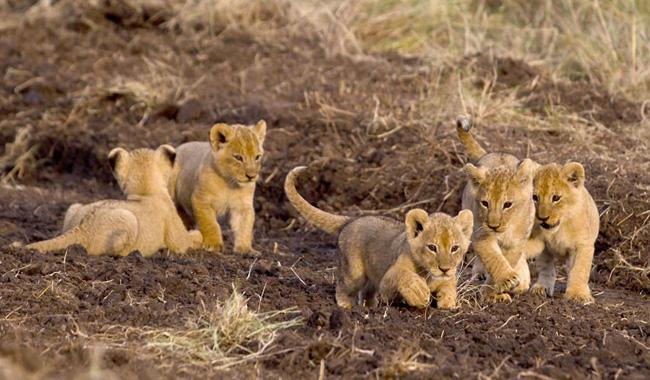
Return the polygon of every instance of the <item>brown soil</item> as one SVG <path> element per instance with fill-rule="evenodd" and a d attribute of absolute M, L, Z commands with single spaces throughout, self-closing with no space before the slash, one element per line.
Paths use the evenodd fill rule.
<path fill-rule="evenodd" d="M 477 87 L 494 80 L 497 92 L 515 89 L 527 112 L 543 115 L 550 104 L 605 126 L 602 137 L 611 139 L 606 153 L 575 143 L 575 136 L 562 131 L 529 131 L 517 125 L 480 126 L 479 135 L 490 149 L 530 155 L 541 161 L 580 159 L 587 167 L 589 187 L 603 213 L 592 278 L 597 304 L 581 307 L 561 299 L 562 280 L 554 298 L 547 301 L 524 295 L 510 304 L 483 306 L 468 303 L 455 312 L 411 310 L 403 305 L 341 311 L 334 302 L 334 276 L 337 260 L 334 239 L 301 222 L 283 197 L 282 182 L 287 171 L 297 164 L 312 164 L 300 184 L 302 194 L 321 207 L 355 215 L 371 209 L 400 219 L 411 202 L 424 200 L 420 207 L 452 213 L 459 209 L 462 161 L 449 123 L 427 124 L 432 109 L 420 104 L 422 93 L 434 75 L 430 63 L 394 56 L 357 59 L 329 55 L 311 34 L 287 33 L 265 41 L 249 31 L 231 28 L 205 41 L 161 28 L 162 19 L 118 7 L 106 12 L 11 28 L 0 33 L 0 144 L 12 143 L 19 129 L 31 125 L 29 143 L 36 148 L 17 181 L 20 187 L 0 187 L 0 320 L 0 379 L 10 365 L 25 376 L 67 378 L 90 367 L 96 347 L 107 346 L 101 338 L 117 332 L 129 338 L 129 328 L 165 328 L 182 326 L 201 304 L 226 299 L 235 283 L 250 298 L 249 307 L 266 311 L 298 306 L 304 321 L 301 327 L 284 331 L 265 357 L 227 371 L 228 377 L 317 377 L 323 364 L 326 377 L 503 378 L 611 378 L 642 379 L 650 377 L 650 350 L 648 294 L 650 287 L 646 246 L 650 239 L 647 223 L 649 174 L 637 172 L 623 157 L 639 143 L 631 132 L 641 119 L 640 105 L 611 95 L 588 83 L 555 83 L 540 70 L 517 60 L 480 56 L 458 59 L 477 79 Z M 120 195 L 103 157 L 116 144 L 129 148 L 204 139 L 213 121 L 252 123 L 262 117 L 269 123 L 263 175 L 256 196 L 256 246 L 265 253 L 262 259 L 194 252 L 185 258 L 160 254 L 144 260 L 137 252 L 125 258 L 89 257 L 79 247 L 47 256 L 5 246 L 14 241 L 34 241 L 56 235 L 67 205 Z M 157 111 L 145 125 L 137 127 L 145 109 L 126 96 L 99 91 L 112 77 L 139 78 L 148 74 L 142 57 L 166 59 L 185 83 L 196 83 L 187 99 Z M 102 349 L 101 366 L 120 378 L 201 377 L 215 374 L 210 365 L 196 366 L 151 355 L 135 335 L 132 341 Z M 17 167 L 1 160 L 5 174 Z M 454 71 L 447 67 L 435 75 L 449 76 Z M 373 117 L 378 103 L 382 119 Z M 415 368 L 406 360 L 415 356 Z"/>

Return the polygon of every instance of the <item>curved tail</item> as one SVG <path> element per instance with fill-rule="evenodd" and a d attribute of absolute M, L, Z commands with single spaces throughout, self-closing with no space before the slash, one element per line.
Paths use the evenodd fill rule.
<path fill-rule="evenodd" d="M 478 160 L 488 153 L 483 149 L 470 132 L 472 126 L 472 121 L 470 117 L 466 116 L 459 116 L 456 122 L 456 127 L 458 136 L 461 142 L 464 146 L 470 158 L 474 162 L 480 161 Z"/>
<path fill-rule="evenodd" d="M 332 214 L 319 209 L 307 202 L 297 191 L 295 185 L 295 178 L 307 167 L 301 166 L 293 169 L 289 172 L 286 178 L 284 187 L 286 195 L 290 202 L 296 209 L 306 220 L 320 229 L 330 234 L 337 234 L 341 229 L 351 218 L 349 217 Z"/>
<path fill-rule="evenodd" d="M 83 245 L 79 236 L 79 228 L 75 227 L 58 236 L 51 239 L 46 240 L 29 244 L 23 247 L 27 249 L 32 249 L 36 250 L 40 252 L 47 252 L 61 250 L 75 244 L 81 244 Z"/>

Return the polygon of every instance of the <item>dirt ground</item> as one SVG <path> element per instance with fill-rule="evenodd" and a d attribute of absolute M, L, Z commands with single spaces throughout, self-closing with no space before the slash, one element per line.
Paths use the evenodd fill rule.
<path fill-rule="evenodd" d="M 0 169 L 6 175 L 0 190 L 0 357 L 0 378 L 90 378 L 88 368 L 99 367 L 100 378 L 183 378 L 211 376 L 281 378 L 301 376 L 334 378 L 391 377 L 423 378 L 650 379 L 650 275 L 647 249 L 650 176 L 635 160 L 648 154 L 648 135 L 642 128 L 644 103 L 611 95 L 588 82 L 556 82 L 543 68 L 506 57 L 478 54 L 444 64 L 395 55 L 335 56 L 315 34 L 293 30 L 265 37 L 244 28 L 226 28 L 206 39 L 160 26 L 169 20 L 165 14 L 134 13 L 130 8 L 110 7 L 27 21 L 12 12 L 0 33 Z M 301 178 L 300 191 L 319 207 L 351 215 L 373 212 L 402 219 L 405 210 L 417 206 L 431 211 L 458 212 L 464 176 L 458 171 L 467 159 L 455 138 L 452 120 L 462 107 L 447 91 L 456 91 L 460 79 L 478 94 L 488 85 L 492 94 L 507 94 L 518 114 L 548 122 L 537 129 L 517 121 L 493 123 L 478 121 L 477 134 L 488 149 L 506 151 L 543 162 L 580 160 L 587 169 L 587 183 L 601 211 L 601 228 L 591 280 L 596 303 L 581 307 L 562 299 L 563 276 L 554 298 L 543 300 L 525 294 L 509 304 L 482 305 L 467 296 L 458 311 L 416 310 L 400 305 L 340 311 L 334 301 L 334 279 L 337 263 L 335 239 L 306 225 L 289 206 L 281 190 L 285 174 L 295 165 L 310 164 L 309 173 Z M 69 204 L 121 196 L 104 157 L 115 145 L 130 148 L 205 139 L 215 121 L 253 123 L 262 117 L 269 123 L 262 177 L 256 193 L 255 243 L 263 258 L 213 255 L 199 250 L 181 258 L 162 252 L 147 260 L 135 252 L 126 258 L 90 257 L 79 247 L 46 256 L 6 246 L 15 241 L 31 242 L 56 235 Z M 249 307 L 265 312 L 297 306 L 303 321 L 300 327 L 284 330 L 263 357 L 222 371 L 150 352 L 136 329 L 181 327 L 200 305 L 227 298 L 234 284 L 249 298 Z M 146 83 L 159 98 L 143 102 L 132 85 Z M 569 119 L 578 123 L 569 127 L 558 126 Z"/>

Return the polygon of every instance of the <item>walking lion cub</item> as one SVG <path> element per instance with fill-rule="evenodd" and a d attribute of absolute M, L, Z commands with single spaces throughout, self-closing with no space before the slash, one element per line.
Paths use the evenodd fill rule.
<path fill-rule="evenodd" d="M 474 215 L 474 233 L 472 237 L 473 247 L 481 262 L 476 267 L 484 266 L 488 273 L 488 282 L 492 289 L 485 294 L 492 301 L 511 301 L 509 291 L 520 293 L 527 291 L 530 285 L 530 271 L 527 263 L 526 246 L 534 223 L 535 207 L 532 199 L 533 187 L 532 183 L 534 171 L 537 165 L 530 159 L 519 160 L 513 155 L 502 153 L 488 153 L 480 146 L 469 132 L 471 128 L 471 121 L 467 119 L 459 119 L 457 123 L 457 131 L 459 138 L 465 147 L 471 160 L 476 162 L 477 166 L 469 163 L 463 168 L 469 177 L 462 196 L 462 208 L 472 210 Z"/>
<path fill-rule="evenodd" d="M 574 301 L 585 304 L 594 302 L 588 283 L 590 275 L 595 243 L 599 230 L 599 214 L 595 202 L 584 185 L 585 173 L 583 166 L 575 161 L 564 165 L 552 164 L 542 166 L 537 170 L 534 180 L 534 192 L 533 199 L 536 205 L 535 225 L 529 244 L 529 257 L 538 256 L 536 262 L 539 267 L 539 276 L 531 291 L 535 294 L 553 296 L 556 278 L 555 262 L 560 261 L 566 262 L 568 276 L 565 297 Z"/>
<path fill-rule="evenodd" d="M 195 222 L 202 234 L 204 247 L 217 252 L 223 250 L 223 237 L 217 218 L 228 213 L 230 217 L 230 225 L 234 235 L 234 251 L 238 253 L 259 254 L 252 247 L 255 214 L 253 203 L 255 184 L 260 172 L 266 128 L 266 122 L 261 120 L 254 126 L 215 124 L 210 131 L 209 142 L 191 142 L 180 145 L 177 149 L 177 157 L 169 184 L 170 193 L 181 215 L 188 226 Z"/>
<path fill-rule="evenodd" d="M 389 302 L 400 297 L 413 307 L 424 308 L 429 304 L 431 292 L 436 293 L 438 308 L 447 309 L 456 307 L 457 282 L 456 271 L 469 246 L 473 225 L 472 211 L 463 210 L 454 218 L 442 213 L 428 215 L 422 208 L 408 211 L 404 223 L 384 217 L 366 216 L 355 218 L 330 214 L 311 205 L 296 191 L 295 179 L 306 167 L 296 167 L 287 176 L 285 182 L 285 192 L 291 203 L 305 219 L 327 233 L 338 234 L 338 245 L 340 253 L 340 263 L 336 289 L 336 301 L 341 308 L 351 308 L 359 299 L 368 306 L 376 306 L 378 292 L 384 302 Z"/>
<path fill-rule="evenodd" d="M 127 200 L 103 200 L 86 205 L 74 204 L 69 207 L 65 215 L 62 234 L 55 238 L 27 245 L 26 248 L 43 252 L 63 249 L 75 244 L 82 245 L 91 256 L 104 254 L 125 256 L 134 251 L 138 251 L 144 256 L 149 256 L 166 247 L 177 253 L 185 253 L 188 248 L 199 248 L 201 241 L 199 232 L 190 233 L 186 230 L 167 191 L 167 183 L 175 157 L 175 149 L 168 145 L 162 145 L 157 150 L 145 149 L 138 149 L 128 152 L 121 148 L 115 148 L 108 155 L 115 176 L 122 190 L 127 195 Z"/>

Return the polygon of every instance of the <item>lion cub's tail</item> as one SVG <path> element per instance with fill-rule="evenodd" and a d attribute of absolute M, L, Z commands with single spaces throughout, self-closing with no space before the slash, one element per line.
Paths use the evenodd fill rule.
<path fill-rule="evenodd" d="M 296 177 L 307 167 L 301 166 L 293 169 L 289 172 L 286 178 L 284 187 L 286 195 L 291 203 L 306 220 L 320 229 L 330 234 L 337 234 L 341 229 L 351 218 L 343 216 L 332 214 L 319 209 L 307 202 L 297 191 L 295 185 Z"/>
<path fill-rule="evenodd" d="M 81 244 L 81 238 L 79 235 L 79 228 L 75 227 L 54 238 L 33 243 L 23 246 L 27 249 L 33 249 L 42 252 L 56 251 L 59 250 L 64 249 L 74 244 Z"/>
<path fill-rule="evenodd" d="M 472 127 L 472 120 L 467 116 L 458 116 L 456 123 L 456 127 L 458 136 L 461 142 L 464 146 L 470 158 L 473 162 L 477 162 L 487 153 L 474 138 L 470 131 Z"/>

